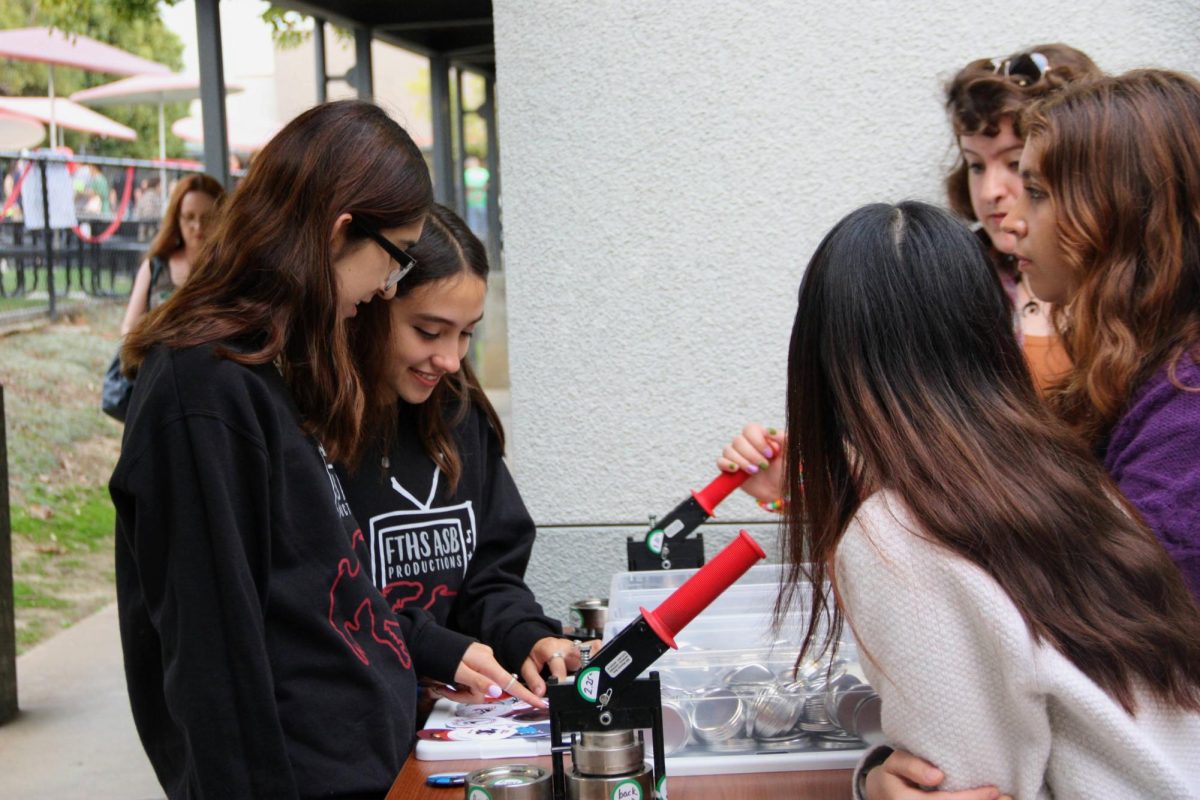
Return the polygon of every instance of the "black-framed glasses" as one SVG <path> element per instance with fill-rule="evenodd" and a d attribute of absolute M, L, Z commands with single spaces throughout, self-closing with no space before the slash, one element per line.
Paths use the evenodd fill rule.
<path fill-rule="evenodd" d="M 389 291 L 399 283 L 417 264 L 416 259 L 382 235 L 379 231 L 370 226 L 355 219 L 351 220 L 356 229 L 379 245 L 391 258 L 398 266 L 388 274 L 384 291 Z"/>
<path fill-rule="evenodd" d="M 1022 86 L 1029 86 L 1037 83 L 1050 68 L 1049 60 L 1045 55 L 1039 52 L 1029 52 L 1010 58 L 993 58 L 991 61 L 994 73 L 1001 74 Z"/>

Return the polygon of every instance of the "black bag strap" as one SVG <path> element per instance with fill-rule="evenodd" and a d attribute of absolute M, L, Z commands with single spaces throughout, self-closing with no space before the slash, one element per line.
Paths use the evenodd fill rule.
<path fill-rule="evenodd" d="M 151 297 L 155 286 L 164 269 L 168 267 L 168 262 L 159 256 L 155 256 L 151 258 L 151 269 L 150 280 L 147 291 L 146 304 L 146 309 L 149 310 Z"/>

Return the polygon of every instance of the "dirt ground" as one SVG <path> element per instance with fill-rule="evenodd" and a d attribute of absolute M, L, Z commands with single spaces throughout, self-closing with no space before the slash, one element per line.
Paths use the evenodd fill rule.
<path fill-rule="evenodd" d="M 112 509 L 105 501 L 107 482 L 119 454 L 121 426 L 100 413 L 98 402 L 101 376 L 116 347 L 121 306 L 100 306 L 57 323 L 0 332 L 0 384 L 4 387 L 9 473 L 10 512 L 15 521 L 23 512 L 34 535 L 13 532 L 12 547 L 14 580 L 17 584 L 15 617 L 19 647 L 22 651 L 115 600 L 112 537 Z M 86 533 L 74 534 L 75 519 Z M 45 532 L 66 529 L 69 536 Z"/>

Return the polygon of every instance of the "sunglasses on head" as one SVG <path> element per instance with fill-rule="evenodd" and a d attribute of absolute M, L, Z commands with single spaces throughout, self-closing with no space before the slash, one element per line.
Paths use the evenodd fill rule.
<path fill-rule="evenodd" d="M 388 274 L 385 286 L 385 291 L 389 291 L 399 283 L 417 264 L 416 259 L 390 241 L 372 226 L 352 218 L 351 223 L 355 229 L 379 245 L 392 259 L 398 266 Z"/>
<path fill-rule="evenodd" d="M 1019 85 L 1028 86 L 1038 83 L 1050 68 L 1048 58 L 1039 52 L 1031 52 L 1008 58 L 992 58 L 991 62 L 994 72 L 1011 79 Z"/>

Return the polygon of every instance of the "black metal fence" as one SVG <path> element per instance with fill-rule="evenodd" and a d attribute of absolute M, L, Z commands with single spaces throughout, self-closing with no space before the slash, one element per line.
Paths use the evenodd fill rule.
<path fill-rule="evenodd" d="M 54 154 L 0 152 L 0 169 L 3 175 L 0 220 L 0 321 L 58 314 L 63 302 L 127 296 L 133 277 L 159 227 L 171 187 L 183 175 L 201 171 L 197 164 Z M 63 179 L 66 170 L 69 185 Z"/>

